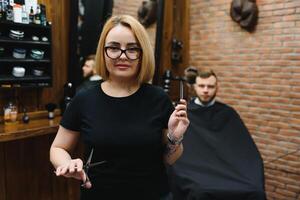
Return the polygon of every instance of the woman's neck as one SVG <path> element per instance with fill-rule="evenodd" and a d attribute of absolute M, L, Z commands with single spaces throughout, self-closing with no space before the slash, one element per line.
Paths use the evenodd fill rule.
<path fill-rule="evenodd" d="M 134 81 L 135 82 L 123 81 L 117 81 L 109 79 L 110 80 L 104 81 L 101 85 L 102 89 L 107 95 L 115 97 L 124 97 L 129 96 L 136 92 L 139 89 L 140 85 L 138 82 Z"/>

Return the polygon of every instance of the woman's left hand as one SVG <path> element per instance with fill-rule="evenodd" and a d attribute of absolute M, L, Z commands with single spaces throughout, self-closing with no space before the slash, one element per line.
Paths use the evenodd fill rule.
<path fill-rule="evenodd" d="M 189 121 L 187 117 L 187 104 L 185 100 L 181 98 L 175 109 L 171 115 L 169 119 L 168 126 L 168 130 L 171 135 L 172 133 L 172 137 L 177 139 L 181 138 L 184 134 L 189 124 Z"/>

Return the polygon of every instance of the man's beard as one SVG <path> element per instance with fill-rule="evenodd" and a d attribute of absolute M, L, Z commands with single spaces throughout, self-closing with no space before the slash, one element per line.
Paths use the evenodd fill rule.
<path fill-rule="evenodd" d="M 208 101 L 204 101 L 200 98 L 199 97 L 200 102 L 204 105 L 208 105 L 210 103 L 214 100 L 216 96 L 216 91 L 214 94 Z"/>
<path fill-rule="evenodd" d="M 89 72 L 89 73 L 85 75 L 83 79 L 86 80 L 88 80 L 92 75 L 93 77 L 93 72 Z"/>

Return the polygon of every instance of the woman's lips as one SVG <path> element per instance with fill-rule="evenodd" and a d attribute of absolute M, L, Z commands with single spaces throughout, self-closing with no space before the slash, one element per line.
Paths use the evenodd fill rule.
<path fill-rule="evenodd" d="M 130 67 L 130 65 L 122 64 L 119 64 L 115 65 L 117 68 L 122 69 L 126 69 Z"/>

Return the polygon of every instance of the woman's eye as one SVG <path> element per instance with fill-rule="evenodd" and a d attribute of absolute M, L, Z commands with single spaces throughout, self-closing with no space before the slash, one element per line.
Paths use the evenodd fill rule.
<path fill-rule="evenodd" d="M 109 47 L 109 50 L 112 51 L 119 51 L 120 49 L 116 47 Z"/>
<path fill-rule="evenodd" d="M 130 48 L 126 50 L 130 53 L 132 53 L 138 51 L 136 50 L 138 49 Z"/>
<path fill-rule="evenodd" d="M 134 53 L 139 52 L 139 49 L 137 48 L 130 48 L 126 50 L 130 53 Z"/>

